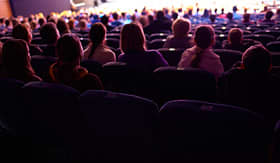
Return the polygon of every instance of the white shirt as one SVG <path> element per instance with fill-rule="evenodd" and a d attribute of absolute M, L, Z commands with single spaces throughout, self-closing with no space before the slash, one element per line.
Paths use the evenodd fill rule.
<path fill-rule="evenodd" d="M 215 75 L 216 79 L 217 78 L 224 72 L 224 68 L 221 62 L 220 58 L 221 57 L 216 54 L 215 54 L 211 48 L 207 48 L 209 49 L 205 49 L 201 55 L 201 59 L 199 64 L 198 67 L 199 68 L 203 70 L 207 71 Z M 185 50 L 182 55 L 181 59 L 178 66 L 180 68 L 186 68 L 191 67 L 191 63 L 196 54 L 196 53 L 201 49 L 196 46 L 193 47 Z"/>
<path fill-rule="evenodd" d="M 91 46 L 88 47 L 84 52 L 84 59 L 90 59 L 98 62 L 103 65 L 104 64 L 110 62 L 115 62 L 116 60 L 116 56 L 114 52 L 110 49 L 103 45 L 99 45 L 95 50 L 93 54 L 92 55 L 90 54 L 92 50 Z"/>

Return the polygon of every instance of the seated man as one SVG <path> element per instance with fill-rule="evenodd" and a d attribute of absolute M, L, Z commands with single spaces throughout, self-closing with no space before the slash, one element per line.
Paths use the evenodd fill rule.
<path fill-rule="evenodd" d="M 239 51 L 243 52 L 249 48 L 251 46 L 257 44 L 261 44 L 260 42 L 249 39 L 243 39 L 243 31 L 241 29 L 237 28 L 232 28 L 229 32 L 228 36 L 228 40 L 224 40 L 222 45 L 224 49 L 236 50 Z"/>
<path fill-rule="evenodd" d="M 241 65 L 225 73 L 220 79 L 218 84 L 219 88 L 220 98 L 221 102 L 234 105 L 240 106 L 261 114 L 270 122 L 273 123 L 280 118 L 280 112 L 278 104 L 279 98 L 274 94 L 278 94 L 280 90 L 280 85 L 279 87 L 280 79 L 270 73 L 272 67 L 271 60 L 271 56 L 270 52 L 261 45 L 257 45 L 251 47 L 243 53 Z"/>

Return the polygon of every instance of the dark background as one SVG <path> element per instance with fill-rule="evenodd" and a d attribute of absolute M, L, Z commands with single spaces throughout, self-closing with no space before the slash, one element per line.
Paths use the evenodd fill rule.
<path fill-rule="evenodd" d="M 60 12 L 64 10 L 69 10 L 71 6 L 70 5 L 70 1 L 68 0 L 10 0 L 11 6 L 13 13 L 14 16 L 18 16 L 20 15 L 24 16 L 28 16 L 31 14 L 42 12 L 46 15 L 50 13 L 51 12 Z"/>

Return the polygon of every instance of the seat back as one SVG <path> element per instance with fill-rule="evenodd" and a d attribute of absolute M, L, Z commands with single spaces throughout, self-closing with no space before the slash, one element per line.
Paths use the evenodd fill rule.
<path fill-rule="evenodd" d="M 225 72 L 226 71 L 232 68 L 232 67 L 236 62 L 241 61 L 242 57 L 242 52 L 233 50 L 225 49 L 215 49 L 214 51 L 218 56 L 219 54 L 222 63 L 224 67 Z"/>
<path fill-rule="evenodd" d="M 167 61 L 168 62 L 170 66 L 177 66 L 180 61 L 182 53 L 184 52 L 184 49 L 175 49 L 171 48 L 169 49 L 165 48 L 161 48 L 160 50 L 159 48 L 159 51 Z"/>
<path fill-rule="evenodd" d="M 96 143 L 93 147 L 97 149 L 97 154 L 98 160 L 122 161 L 133 160 L 137 162 L 141 160 L 146 162 L 151 158 L 153 149 L 153 138 L 155 135 L 155 130 L 158 114 L 158 109 L 156 104 L 149 100 L 142 98 L 136 96 L 106 91 L 95 91 L 88 91 L 81 95 L 80 102 L 80 107 L 88 123 L 90 128 L 95 135 Z"/>
<path fill-rule="evenodd" d="M 197 101 L 186 100 L 170 101 L 162 107 L 160 113 L 160 142 L 161 159 L 169 161 L 171 160 L 179 162 L 227 162 L 231 163 L 238 162 L 265 162 L 267 158 L 269 140 L 268 131 L 262 118 L 256 114 L 248 111 L 248 110 L 226 105 L 216 104 Z"/>
<path fill-rule="evenodd" d="M 195 99 L 199 100 L 212 101 L 216 99 L 216 80 L 213 74 L 202 70 L 196 69 L 178 69 L 175 67 L 162 67 L 154 70 L 155 85 L 154 83 L 155 91 L 155 99 L 158 103 L 162 104 L 170 100 L 181 99 Z"/>
<path fill-rule="evenodd" d="M 83 120 L 81 112 L 79 110 L 79 92 L 69 87 L 63 85 L 40 82 L 32 82 L 25 85 L 23 89 L 24 94 L 25 116 L 27 122 L 25 136 L 31 138 L 32 155 L 33 159 L 42 160 L 74 160 L 79 158 L 85 150 L 86 146 L 84 142 L 89 135 L 86 132 L 86 125 Z"/>
<path fill-rule="evenodd" d="M 34 55 L 36 56 L 32 56 L 31 60 L 31 64 L 37 75 L 44 79 L 46 79 L 49 75 L 49 69 L 52 64 L 54 64 L 57 60 L 57 58 L 48 56 L 44 56 Z"/>
<path fill-rule="evenodd" d="M 167 40 L 165 39 L 155 39 L 149 42 L 148 43 L 148 49 L 158 49 L 162 48 L 165 43 Z"/>
<path fill-rule="evenodd" d="M 269 42 L 266 46 L 269 51 L 274 52 L 280 52 L 280 41 L 272 41 L 274 42 Z"/>

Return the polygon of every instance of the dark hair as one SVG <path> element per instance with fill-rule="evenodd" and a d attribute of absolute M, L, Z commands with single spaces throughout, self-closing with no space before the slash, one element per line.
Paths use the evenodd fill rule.
<path fill-rule="evenodd" d="M 272 63 L 271 62 L 271 55 L 269 51 L 262 45 L 254 45 L 256 46 L 252 46 L 246 50 L 243 54 L 242 58 L 242 62 L 246 71 L 251 72 L 264 73 L 269 72 Z"/>
<path fill-rule="evenodd" d="M 229 12 L 226 16 L 229 20 L 232 20 L 233 18 L 233 14 Z"/>
<path fill-rule="evenodd" d="M 243 17 L 244 21 L 243 19 L 243 22 L 246 23 L 250 22 L 250 14 L 244 14 Z"/>
<path fill-rule="evenodd" d="M 231 44 L 240 45 L 241 41 L 242 43 L 243 37 L 243 31 L 241 29 L 237 28 L 232 28 L 229 32 L 228 36 L 228 40 Z"/>
<path fill-rule="evenodd" d="M 57 28 L 59 31 L 61 36 L 62 35 L 66 33 L 70 33 L 69 25 L 66 23 L 64 19 L 59 19 L 57 23 Z"/>
<path fill-rule="evenodd" d="M 38 21 L 39 25 L 42 26 L 46 23 L 46 22 L 45 18 L 40 18 Z"/>
<path fill-rule="evenodd" d="M 30 43 L 32 39 L 32 35 L 30 31 L 30 29 L 28 29 L 27 25 L 21 24 L 18 25 L 13 28 L 12 34 L 14 38 L 19 39 L 25 40 L 28 44 Z"/>
<path fill-rule="evenodd" d="M 30 60 L 29 50 L 28 45 L 24 40 L 18 39 L 13 39 L 5 42 L 3 46 L 2 62 L 3 70 L 8 76 L 17 77 L 20 79 L 26 79 L 27 81 L 28 76 L 34 75 L 35 74 L 33 68 L 31 67 Z"/>
<path fill-rule="evenodd" d="M 210 15 L 210 17 L 209 18 L 212 23 L 214 23 L 216 19 L 216 15 Z"/>
<path fill-rule="evenodd" d="M 105 15 L 101 17 L 101 21 L 106 27 L 108 24 L 109 20 L 108 16 Z"/>
<path fill-rule="evenodd" d="M 45 24 L 45 26 L 44 24 L 40 30 L 40 34 L 42 38 L 46 41 L 46 43 L 50 44 L 54 44 L 56 43 L 58 38 L 59 38 L 59 34 L 57 28 L 55 24 L 51 22 L 48 23 Z"/>
<path fill-rule="evenodd" d="M 114 20 L 118 20 L 119 16 L 116 12 L 112 14 L 112 16 Z"/>
<path fill-rule="evenodd" d="M 178 13 L 176 12 L 172 12 L 172 19 L 175 20 L 178 18 Z"/>
<path fill-rule="evenodd" d="M 274 13 L 272 11 L 268 11 L 265 16 L 266 20 L 271 20 L 272 16 L 273 18 Z"/>
<path fill-rule="evenodd" d="M 10 24 L 11 23 L 9 19 L 6 19 L 5 22 L 6 27 L 8 27 Z"/>
<path fill-rule="evenodd" d="M 106 34 L 107 30 L 106 32 L 106 27 L 101 23 L 96 23 L 92 25 L 90 30 L 89 33 L 89 37 L 91 41 L 91 45 L 90 43 L 91 48 L 91 52 L 89 56 L 90 58 L 94 53 L 94 52 L 99 45 L 102 44 L 105 39 Z"/>
<path fill-rule="evenodd" d="M 144 33 L 142 28 L 139 24 L 133 23 L 129 24 L 124 25 L 121 31 L 121 39 L 120 44 L 121 50 L 125 53 L 139 51 L 145 51 L 146 47 L 145 46 L 145 42 L 146 42 Z"/>
<path fill-rule="evenodd" d="M 215 40 L 215 32 L 212 26 L 208 25 L 201 25 L 196 28 L 194 36 L 194 41 L 196 45 L 199 49 L 197 53 L 196 52 L 196 57 L 194 57 L 191 63 L 191 67 L 198 67 L 201 59 L 201 55 L 203 54 L 204 50 L 210 47 L 214 44 Z"/>
<path fill-rule="evenodd" d="M 156 19 L 163 19 L 164 17 L 165 16 L 163 11 L 157 11 L 156 15 Z"/>
<path fill-rule="evenodd" d="M 74 66 L 78 64 L 79 64 L 80 60 L 82 56 L 83 51 L 81 43 L 79 37 L 74 34 L 68 33 L 69 34 L 65 34 L 57 41 L 56 50 L 59 62 L 61 63 L 65 63 L 70 64 Z"/>

